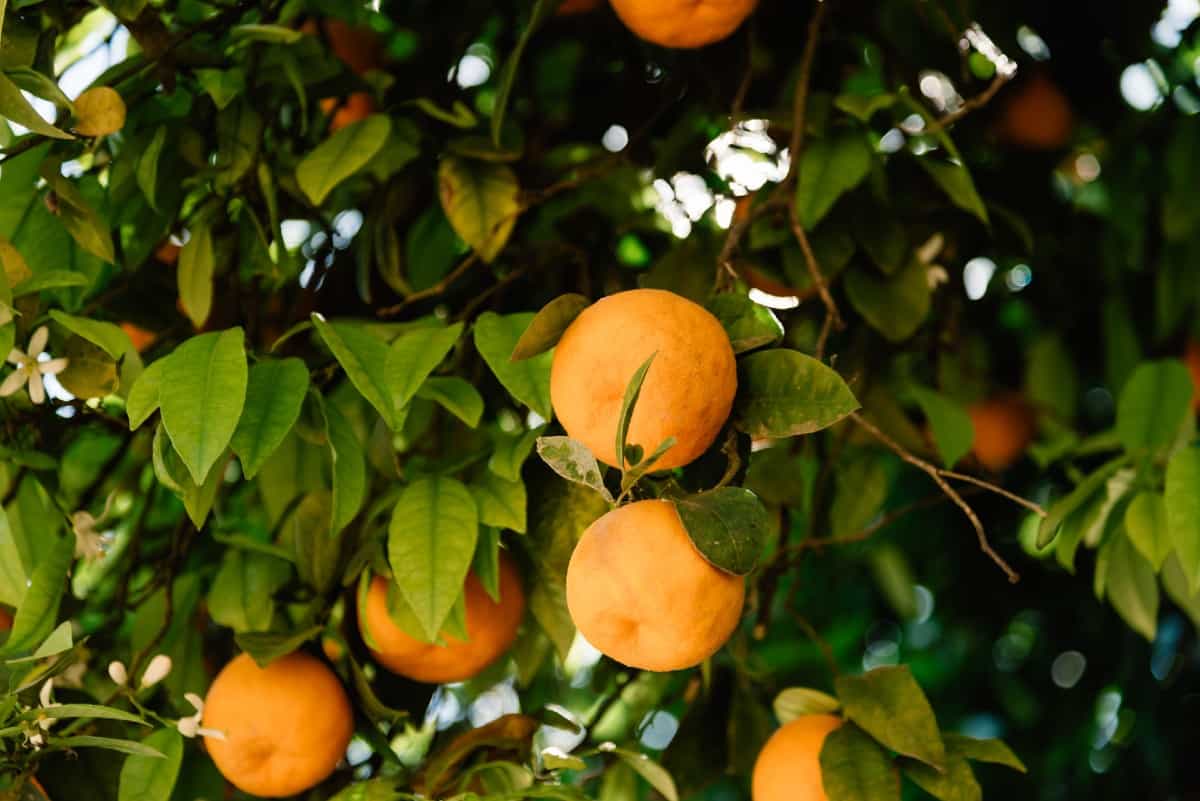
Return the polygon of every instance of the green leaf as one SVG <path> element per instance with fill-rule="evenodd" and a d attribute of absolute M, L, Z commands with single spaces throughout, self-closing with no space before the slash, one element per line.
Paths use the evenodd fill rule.
<path fill-rule="evenodd" d="M 634 372 L 629 380 L 624 393 L 615 435 L 615 451 L 619 456 L 621 463 L 618 468 L 625 470 L 625 462 L 630 458 L 627 449 L 627 433 L 643 383 L 657 353 L 652 353 Z M 641 461 L 639 457 L 631 460 L 635 464 Z"/>
<path fill-rule="evenodd" d="M 399 801 L 402 797 L 395 788 L 396 783 L 394 779 L 384 778 L 376 778 L 367 781 L 354 783 L 346 787 L 333 796 L 329 801 Z"/>
<path fill-rule="evenodd" d="M 135 430 L 159 408 L 160 388 L 163 370 L 167 359 L 163 358 L 151 363 L 137 378 L 129 392 L 126 402 L 126 412 L 128 416 L 131 430 Z"/>
<path fill-rule="evenodd" d="M 240 648 L 249 654 L 259 667 L 265 667 L 275 660 L 293 652 L 306 642 L 321 634 L 322 626 L 313 626 L 299 631 L 278 633 L 274 632 L 248 632 L 238 633 L 234 639 Z"/>
<path fill-rule="evenodd" d="M 679 796 L 673 779 L 667 770 L 644 754 L 616 747 L 601 747 L 601 751 L 612 753 L 649 783 L 667 801 L 678 801 Z"/>
<path fill-rule="evenodd" d="M 1180 426 L 1190 413 L 1193 387 L 1188 369 L 1174 359 L 1143 363 L 1137 367 L 1122 390 L 1118 401 L 1116 427 L 1119 438 L 1128 451 L 1163 448 L 1173 442 Z"/>
<path fill-rule="evenodd" d="M 903 767 L 905 775 L 923 790 L 941 801 L 982 801 L 983 794 L 970 765 L 964 757 L 952 754 L 947 757 L 945 772 L 939 772 L 928 766 L 916 761 L 903 760 Z"/>
<path fill-rule="evenodd" d="M 832 536 L 850 536 L 859 532 L 876 518 L 887 498 L 890 486 L 890 476 L 879 451 L 863 449 L 840 458 L 834 469 L 834 493 L 829 512 L 829 520 Z M 791 472 L 795 470 L 791 463 L 777 464 L 776 470 Z M 755 462 L 751 461 L 751 471 L 755 469 Z"/>
<path fill-rule="evenodd" d="M 847 723 L 829 733 L 825 738 L 819 757 L 823 789 L 829 801 L 900 801 L 900 784 L 895 767 L 882 748 L 857 726 Z"/>
<path fill-rule="evenodd" d="M 908 391 L 921 409 L 932 430 L 944 467 L 951 468 L 970 450 L 974 437 L 974 431 L 971 419 L 964 407 L 945 395 L 919 386 L 911 386 Z"/>
<path fill-rule="evenodd" d="M 136 755 L 126 758 L 121 770 L 117 801 L 169 801 L 179 773 L 184 751 L 183 737 L 174 729 L 162 728 L 153 732 L 143 740 L 143 744 L 162 753 L 166 758 L 158 758 Z"/>
<path fill-rule="evenodd" d="M 1191 590 L 1188 579 L 1181 565 L 1177 554 L 1171 553 L 1164 563 L 1161 574 L 1163 587 L 1169 597 L 1191 620 L 1195 627 L 1200 628 L 1200 592 L 1195 592 Z"/>
<path fill-rule="evenodd" d="M 976 189 L 970 173 L 959 161 L 940 161 L 927 156 L 916 158 L 917 163 L 924 169 L 951 201 L 955 205 L 973 215 L 986 225 L 990 224 L 986 208 Z"/>
<path fill-rule="evenodd" d="M 18 87 L 35 96 L 51 102 L 58 108 L 74 113 L 74 106 L 70 99 L 65 95 L 53 79 L 31 68 L 25 67 L 4 70 L 7 75 Z"/>
<path fill-rule="evenodd" d="M 1171 552 L 1172 544 L 1167 523 L 1166 506 L 1162 495 L 1148 491 L 1143 491 L 1133 498 L 1125 510 L 1124 523 L 1127 534 L 1132 544 L 1151 564 L 1156 572 L 1160 569 L 1167 556 Z"/>
<path fill-rule="evenodd" d="M 474 249 L 485 263 L 491 263 L 504 247 L 513 229 L 520 210 L 518 180 L 512 169 L 504 164 L 473 161 L 452 156 L 442 159 L 438 173 L 439 198 L 447 218 L 457 234 Z M 505 358 L 512 352 L 510 348 Z"/>
<path fill-rule="evenodd" d="M 427 327 L 414 329 L 403 334 L 393 341 L 388 351 L 386 359 L 387 370 L 386 375 L 395 409 L 399 410 L 409 403 L 433 371 L 445 358 L 462 334 L 462 323 L 457 323 L 444 328 Z"/>
<path fill-rule="evenodd" d="M 301 160 L 296 168 L 296 179 L 302 191 L 315 206 L 320 206 L 335 187 L 344 180 L 361 170 L 383 146 L 391 132 L 391 122 L 388 116 L 381 114 L 374 114 L 336 132 Z"/>
<path fill-rule="evenodd" d="M 1057 535 L 1065 519 L 1082 506 L 1126 463 L 1125 457 L 1119 457 L 1103 465 L 1085 478 L 1067 495 L 1056 501 L 1048 510 L 1047 515 L 1040 523 L 1036 545 L 1040 549 L 1048 545 Z"/>
<path fill-rule="evenodd" d="M 771 310 L 752 301 L 748 296 L 738 293 L 726 293 L 715 296 L 706 304 L 706 308 L 719 320 L 729 336 L 735 355 L 764 346 L 776 344 L 783 338 L 784 332 L 783 326 Z"/>
<path fill-rule="evenodd" d="M 401 421 L 397 415 L 397 407 L 393 404 L 392 375 L 397 368 L 392 364 L 387 345 L 381 340 L 361 326 L 343 323 L 329 323 L 319 314 L 313 312 L 312 321 L 319 334 L 357 390 L 379 413 L 390 429 L 397 430 Z"/>
<path fill-rule="evenodd" d="M 673 500 L 681 520 L 692 542 L 706 560 L 718 568 L 736 575 L 746 575 L 754 568 L 762 552 L 770 526 L 770 519 L 765 507 L 754 493 L 741 487 L 723 487 L 718 489 Z"/>
<path fill-rule="evenodd" d="M 32 655 L 34 659 L 38 659 L 56 655 L 73 647 L 72 627 L 70 621 L 64 621 L 45 639 Z"/>
<path fill-rule="evenodd" d="M 133 347 L 130 338 L 119 326 L 112 323 L 70 315 L 53 308 L 49 312 L 50 318 L 69 331 L 85 339 L 101 348 L 114 359 L 119 359 Z"/>
<path fill-rule="evenodd" d="M 818 690 L 802 687 L 792 687 L 781 691 L 776 697 L 773 703 L 773 710 L 781 726 L 801 716 L 813 714 L 832 714 L 840 708 L 840 703 L 836 698 Z"/>
<path fill-rule="evenodd" d="M 388 532 L 388 555 L 394 578 L 430 640 L 436 638 L 446 617 L 462 590 L 473 556 L 478 533 L 478 519 L 476 505 L 469 490 L 458 481 L 443 476 L 419 479 L 405 488 L 393 510 Z"/>
<path fill-rule="evenodd" d="M 179 493 L 184 505 L 186 513 L 193 524 L 197 529 L 202 528 L 205 521 L 214 504 L 224 476 L 225 460 L 219 460 L 209 471 L 202 483 L 197 485 L 188 480 L 185 481 Z"/>
<path fill-rule="evenodd" d="M 114 393 L 118 385 L 117 364 L 105 351 L 88 341 L 78 336 L 71 336 L 64 345 L 62 356 L 68 360 L 67 366 L 57 377 L 62 386 L 75 397 L 86 399 L 103 397 Z"/>
<path fill-rule="evenodd" d="M 868 122 L 875 113 L 891 107 L 896 101 L 895 95 L 888 93 L 877 94 L 869 96 L 852 93 L 845 93 L 834 98 L 834 106 L 864 122 Z"/>
<path fill-rule="evenodd" d="M 949 753 L 957 754 L 965 757 L 970 760 L 1006 766 L 1024 773 L 1026 769 L 1023 763 L 1004 742 L 998 739 L 980 739 L 952 733 L 943 733 L 943 738 Z"/>
<path fill-rule="evenodd" d="M 560 1 L 552 0 L 535 0 L 531 11 L 529 23 L 523 28 L 515 46 L 501 69 L 490 121 L 490 130 L 492 142 L 499 148 L 504 120 L 519 66 L 525 50 L 533 34 L 545 20 L 552 16 Z"/>
<path fill-rule="evenodd" d="M 927 278 L 927 267 L 918 260 L 912 259 L 905 268 L 891 276 L 880 276 L 871 268 L 856 264 L 846 273 L 843 284 L 852 306 L 878 331 L 891 342 L 901 342 L 912 336 L 928 316 L 931 305 L 931 293 Z"/>
<path fill-rule="evenodd" d="M 544 462 L 561 477 L 595 490 L 610 504 L 614 503 L 614 499 L 605 485 L 599 465 L 595 457 L 583 443 L 565 436 L 537 437 L 536 444 L 538 453 Z"/>
<path fill-rule="evenodd" d="M 49 637 L 54 628 L 68 572 L 73 561 L 74 547 L 74 537 L 58 536 L 34 567 L 30 576 L 30 582 L 17 609 L 8 639 L 0 649 L 0 655 L 9 656 L 33 651 Z"/>
<path fill-rule="evenodd" d="M 944 769 L 946 753 L 935 716 L 924 693 L 916 682 L 907 666 L 877 668 L 860 676 L 842 676 L 835 679 L 836 690 L 847 717 L 882 744 L 896 753 L 914 758 L 939 770 Z"/>
<path fill-rule="evenodd" d="M 52 289 L 88 286 L 91 280 L 84 274 L 68 270 L 49 270 L 29 277 L 13 287 L 12 294 L 13 298 L 18 298 Z M 51 316 L 55 314 L 57 310 L 51 310 Z"/>
<path fill-rule="evenodd" d="M 1153 643 L 1156 631 L 1159 600 L 1158 585 L 1153 567 L 1133 546 L 1122 531 L 1104 546 L 1107 553 L 1106 571 L 1104 581 L 1107 597 L 1114 608 L 1130 627 Z"/>
<path fill-rule="evenodd" d="M 201 86 L 213 100 L 218 110 L 223 110 L 235 99 L 245 91 L 246 85 L 246 76 L 244 70 L 236 67 L 228 70 L 208 69 L 195 69 L 195 75 Z"/>
<path fill-rule="evenodd" d="M 872 575 L 878 589 L 899 619 L 906 621 L 914 620 L 918 614 L 918 605 L 915 579 L 904 551 L 892 543 L 884 543 L 870 551 L 868 559 Z"/>
<path fill-rule="evenodd" d="M 813 140 L 805 148 L 798 168 L 795 201 L 800 223 L 806 230 L 811 230 L 822 220 L 842 195 L 862 182 L 870 171 L 872 152 L 862 135 L 856 132 L 846 131 L 832 136 Z"/>
<path fill-rule="evenodd" d="M 471 573 L 477 576 L 485 590 L 495 603 L 500 603 L 500 534 L 497 529 L 484 525 L 481 530 L 472 564 Z"/>
<path fill-rule="evenodd" d="M 550 420 L 553 414 L 550 399 L 550 373 L 552 353 L 545 353 L 517 362 L 510 361 L 510 357 L 522 333 L 528 328 L 534 316 L 531 312 L 501 316 L 491 312 L 485 312 L 475 321 L 474 340 L 477 349 L 499 381 L 516 400 L 526 405 L 544 420 Z"/>
<path fill-rule="evenodd" d="M 157 199 L 158 167 L 163 147 L 166 141 L 167 128 L 160 125 L 150 143 L 137 157 L 136 176 L 138 185 L 153 209 L 158 210 Z"/>
<path fill-rule="evenodd" d="M 738 361 L 738 391 L 735 403 L 734 424 L 753 437 L 786 437 L 815 432 L 834 424 L 859 408 L 859 403 L 843 380 L 836 372 L 819 361 L 797 351 L 785 349 L 772 349 L 751 354 Z"/>
<path fill-rule="evenodd" d="M 256 363 L 249 369 L 244 408 L 230 442 L 231 448 L 240 459 L 243 475 L 251 480 L 266 461 L 276 450 L 298 419 L 309 384 L 308 370 L 303 361 L 295 357 L 281 360 L 265 359 Z"/>
<path fill-rule="evenodd" d="M 418 391 L 417 396 L 437 403 L 453 414 L 470 428 L 474 428 L 479 424 L 484 408 L 483 398 L 469 382 L 459 376 L 431 376 L 425 380 Z"/>
<path fill-rule="evenodd" d="M 54 719 L 70 719 L 79 718 L 116 720 L 143 726 L 150 726 L 140 716 L 111 707 L 93 704 L 59 704 L 53 706 L 31 710 L 26 716 L 29 720 L 39 716 Z"/>
<path fill-rule="evenodd" d="M 507 480 L 520 480 L 523 465 L 536 444 L 538 438 L 545 427 L 540 426 L 517 435 L 510 435 L 500 432 L 495 436 L 495 446 L 488 463 L 488 469 Z"/>
<path fill-rule="evenodd" d="M 510 356 L 510 361 L 519 361 L 533 357 L 552 349 L 572 322 L 591 303 L 584 295 L 571 293 L 559 296 L 544 306 L 534 316 L 518 340 Z"/>
<path fill-rule="evenodd" d="M 275 611 L 274 594 L 290 579 L 292 572 L 290 563 L 276 557 L 256 552 L 230 548 L 226 552 L 207 596 L 207 605 L 213 620 L 223 626 L 231 628 L 235 633 L 265 631 L 271 627 Z"/>
<path fill-rule="evenodd" d="M 334 404 L 326 404 L 324 408 L 328 426 L 329 443 L 332 451 L 333 469 L 333 482 L 331 524 L 331 533 L 336 535 L 356 517 L 366 496 L 367 480 L 365 458 L 362 445 L 349 421 Z"/>
<path fill-rule="evenodd" d="M 236 41 L 256 41 L 274 45 L 290 45 L 299 42 L 305 34 L 295 28 L 282 25 L 268 24 L 242 24 L 234 26 L 231 30 L 231 36 Z"/>
<path fill-rule="evenodd" d="M 164 759 L 165 755 L 160 751 L 148 745 L 134 741 L 107 737 L 82 735 L 65 737 L 50 737 L 49 746 L 69 748 L 94 747 L 132 755 L 156 759 Z"/>
<path fill-rule="evenodd" d="M 0 70 L 0 116 L 8 119 L 28 129 L 34 133 L 53 138 L 68 140 L 74 137 L 45 121 L 33 108 L 23 95 L 20 88 Z"/>
<path fill-rule="evenodd" d="M 1079 392 L 1078 377 L 1075 363 L 1058 334 L 1043 335 L 1028 351 L 1025 378 L 1026 394 L 1032 405 L 1053 411 L 1063 421 L 1070 424 L 1074 419 Z"/>
<path fill-rule="evenodd" d="M 213 275 L 215 263 L 212 235 L 207 225 L 199 224 L 192 228 L 189 240 L 183 245 L 179 257 L 177 274 L 179 298 L 186 314 L 196 328 L 202 328 L 211 313 L 213 294 Z"/>
<path fill-rule="evenodd" d="M 480 523 L 486 526 L 512 530 L 522 534 L 526 532 L 526 495 L 525 484 L 519 480 L 507 480 L 490 471 L 485 471 L 469 487 L 477 505 Z"/>
<path fill-rule="evenodd" d="M 229 444 L 240 418 L 247 390 L 248 376 L 243 333 L 239 328 L 192 337 L 173 352 L 163 368 L 160 391 L 162 421 L 172 442 L 196 484 L 202 484 L 213 466 Z"/>
<path fill-rule="evenodd" d="M 1168 536 L 1186 576 L 1192 593 L 1200 589 L 1200 448 L 1186 447 L 1176 452 L 1167 464 L 1165 483 L 1165 517 Z"/>
<path fill-rule="evenodd" d="M 40 173 L 56 196 L 58 202 L 57 209 L 58 219 L 80 248 L 106 262 L 113 263 L 115 259 L 114 247 L 108 225 L 91 206 L 71 181 L 60 174 L 58 162 L 52 160 L 44 163 L 40 169 Z"/>

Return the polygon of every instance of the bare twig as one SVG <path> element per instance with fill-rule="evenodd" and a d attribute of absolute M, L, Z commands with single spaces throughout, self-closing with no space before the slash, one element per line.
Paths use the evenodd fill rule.
<path fill-rule="evenodd" d="M 377 316 L 383 318 L 396 316 L 411 305 L 418 302 L 444 293 L 450 286 L 467 272 L 480 260 L 477 252 L 472 252 L 453 270 L 435 284 L 423 290 L 417 291 L 403 299 L 400 303 L 376 310 Z"/>
<path fill-rule="evenodd" d="M 855 412 L 850 414 L 850 419 L 903 460 L 926 473 L 935 482 L 945 495 L 961 509 L 975 529 L 981 550 L 998 565 L 1012 583 L 1019 581 L 1019 575 L 991 546 L 982 523 L 973 509 L 947 481 L 943 470 L 911 453 L 859 413 Z M 986 482 L 976 481 L 977 486 L 983 486 Z"/>
<path fill-rule="evenodd" d="M 1040 517 L 1045 518 L 1047 514 L 1046 510 L 1038 504 L 1009 491 L 995 484 L 971 475 L 943 469 L 938 470 L 945 477 L 971 484 L 998 495 L 1029 510 Z"/>
<path fill-rule="evenodd" d="M 986 89 L 977 95 L 965 100 L 958 109 L 939 118 L 927 128 L 926 133 L 936 133 L 952 125 L 970 113 L 986 105 L 1011 78 L 1011 74 L 1006 74 L 998 71 Z"/>

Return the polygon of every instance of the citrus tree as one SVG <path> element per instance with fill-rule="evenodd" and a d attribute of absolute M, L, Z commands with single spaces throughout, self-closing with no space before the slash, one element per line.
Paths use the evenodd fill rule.
<path fill-rule="evenodd" d="M 1035 793 L 1039 797 L 1177 797 L 1190 781 L 1180 745 L 1194 732 L 1195 624 L 1200 624 L 1200 448 L 1196 447 L 1198 175 L 1195 9 L 1182 3 L 1071 14 L 1035 4 L 956 1 L 553 0 L 444 7 L 426 0 L 0 0 L 0 459 L 0 799 L 174 801 L 226 798 L 866 801 Z"/>

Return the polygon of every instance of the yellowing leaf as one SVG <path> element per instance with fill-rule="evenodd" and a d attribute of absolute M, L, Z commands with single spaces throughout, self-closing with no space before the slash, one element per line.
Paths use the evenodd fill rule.
<path fill-rule="evenodd" d="M 515 173 L 507 165 L 470 161 L 462 158 L 448 157 L 442 161 L 439 170 L 439 196 L 445 213 L 456 233 L 473 248 L 484 262 L 492 262 L 507 242 L 520 210 L 518 201 L 519 187 Z"/>

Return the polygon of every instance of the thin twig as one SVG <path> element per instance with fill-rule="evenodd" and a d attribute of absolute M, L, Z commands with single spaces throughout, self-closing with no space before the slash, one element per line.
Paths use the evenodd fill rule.
<path fill-rule="evenodd" d="M 974 485 L 985 490 L 1001 496 L 1029 510 L 1043 519 L 1047 516 L 1047 512 L 1041 505 L 1022 497 L 988 481 L 970 475 L 948 470 L 938 469 L 942 476 Z"/>
<path fill-rule="evenodd" d="M 442 294 L 459 278 L 467 272 L 480 260 L 477 252 L 472 252 L 453 270 L 435 284 L 423 290 L 417 291 L 405 298 L 399 303 L 389 307 L 385 307 L 377 310 L 376 315 L 382 318 L 392 317 L 397 315 L 414 303 Z"/>
<path fill-rule="evenodd" d="M 970 113 L 986 105 L 1010 79 L 1012 75 L 1003 73 L 998 71 L 986 89 L 980 93 L 964 101 L 958 109 L 938 119 L 928 127 L 925 133 L 936 133 L 952 125 Z"/>
<path fill-rule="evenodd" d="M 800 246 L 808 272 L 825 307 L 826 315 L 816 353 L 817 359 L 823 359 L 824 348 L 831 326 L 840 330 L 845 326 L 836 303 L 833 298 L 810 243 L 806 232 L 800 222 L 794 199 L 788 202 L 788 212 L 791 228 Z"/>
<path fill-rule="evenodd" d="M 966 515 L 976 532 L 981 550 L 998 565 L 1012 583 L 1019 581 L 1019 575 L 991 546 L 982 523 L 973 509 L 947 481 L 942 470 L 934 465 L 914 455 L 856 411 L 849 418 L 903 460 L 926 473 L 938 486 Z"/>

